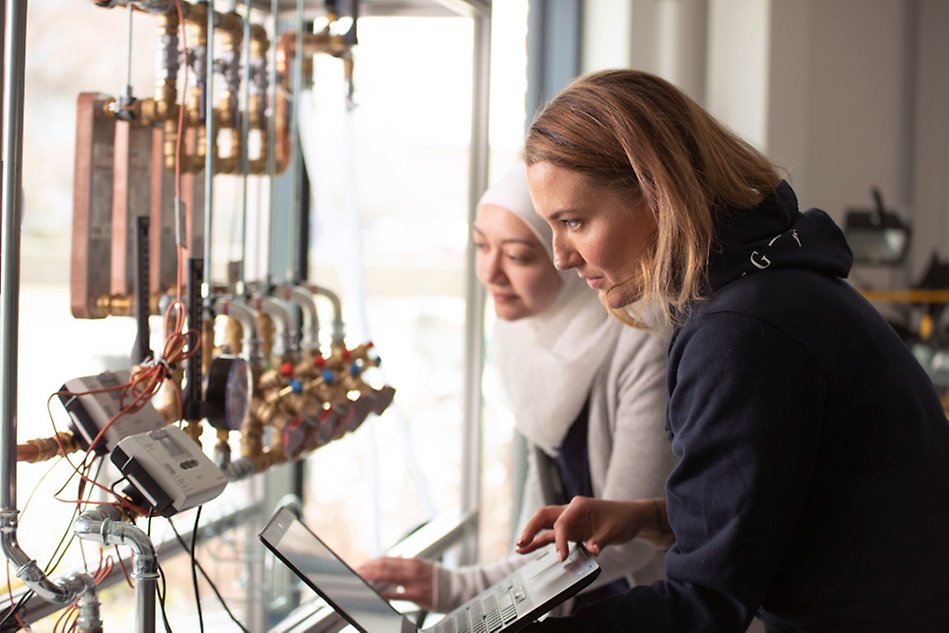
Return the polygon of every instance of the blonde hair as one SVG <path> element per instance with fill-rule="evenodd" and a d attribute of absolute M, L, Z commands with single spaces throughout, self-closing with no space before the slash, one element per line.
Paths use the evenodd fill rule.
<path fill-rule="evenodd" d="M 728 211 L 755 207 L 781 183 L 775 166 L 760 152 L 726 128 L 676 87 L 655 75 L 635 70 L 607 70 L 587 75 L 573 81 L 541 110 L 528 132 L 524 155 L 528 165 L 544 162 L 581 173 L 596 184 L 613 190 L 618 195 L 643 202 L 656 219 L 657 231 L 655 241 L 640 260 L 639 271 L 607 292 L 624 297 L 628 305 L 611 312 L 627 324 L 646 328 L 644 311 L 658 307 L 663 326 L 672 325 L 687 306 L 701 298 L 716 220 Z"/>

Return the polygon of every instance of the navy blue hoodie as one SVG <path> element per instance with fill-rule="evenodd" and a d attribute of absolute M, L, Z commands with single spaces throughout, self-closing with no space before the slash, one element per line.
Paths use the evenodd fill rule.
<path fill-rule="evenodd" d="M 572 618 L 550 619 L 536 627 L 538 631 L 744 632 L 756 611 L 772 632 L 949 632 L 949 426 L 929 378 L 885 320 L 845 280 L 853 259 L 841 231 L 823 211 L 800 212 L 792 189 L 784 182 L 775 194 L 753 210 L 732 213 L 719 223 L 708 271 L 708 294 L 691 309 L 670 346 L 668 430 L 680 462 L 666 483 L 669 518 L 677 540 L 667 554 L 667 579 L 585 608 Z"/>

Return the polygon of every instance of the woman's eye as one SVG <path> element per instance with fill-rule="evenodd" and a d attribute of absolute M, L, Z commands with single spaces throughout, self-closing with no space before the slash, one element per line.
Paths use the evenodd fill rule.
<path fill-rule="evenodd" d="M 579 228 L 581 224 L 579 220 L 573 219 L 564 219 L 560 221 L 567 229 L 571 230 L 575 230 Z"/>
<path fill-rule="evenodd" d="M 474 242 L 473 245 L 478 251 L 483 251 L 487 249 L 488 247 L 486 243 L 480 242 Z"/>

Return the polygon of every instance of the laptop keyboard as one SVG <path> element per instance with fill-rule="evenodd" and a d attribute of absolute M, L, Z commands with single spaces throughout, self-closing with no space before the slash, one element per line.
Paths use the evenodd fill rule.
<path fill-rule="evenodd" d="M 518 613 L 517 604 L 524 599 L 524 593 L 520 587 L 516 588 L 510 583 L 506 583 L 498 590 L 479 600 L 474 601 L 455 613 L 448 616 L 434 627 L 435 633 L 493 633 L 500 630 L 503 626 L 516 619 Z"/>

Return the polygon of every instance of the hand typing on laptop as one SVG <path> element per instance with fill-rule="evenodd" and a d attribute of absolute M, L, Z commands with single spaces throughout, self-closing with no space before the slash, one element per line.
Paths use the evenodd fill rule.
<path fill-rule="evenodd" d="M 630 501 L 614 501 L 577 496 L 567 505 L 547 506 L 537 511 L 527 523 L 517 543 L 517 551 L 523 554 L 532 552 L 554 541 L 560 560 L 567 558 L 569 541 L 583 542 L 589 552 L 597 557 L 607 545 L 624 543 L 638 537 L 657 547 L 666 549 L 676 540 L 669 526 L 664 499 L 657 499 Z"/>
<path fill-rule="evenodd" d="M 424 610 L 433 610 L 434 598 L 434 567 L 432 562 L 424 559 L 409 558 L 382 557 L 367 562 L 356 569 L 357 573 L 372 584 L 385 598 L 412 601 Z"/>

